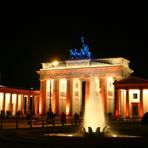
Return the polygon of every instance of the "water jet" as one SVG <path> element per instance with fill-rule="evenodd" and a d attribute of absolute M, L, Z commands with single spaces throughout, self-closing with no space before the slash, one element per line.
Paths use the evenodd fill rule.
<path fill-rule="evenodd" d="M 101 91 L 99 88 L 101 87 L 96 87 L 96 83 L 99 81 L 96 77 L 92 76 L 90 80 L 89 93 L 90 94 L 88 98 L 86 98 L 86 100 L 84 108 L 84 114 L 82 126 L 80 130 L 81 131 L 66 133 L 68 132 L 62 133 L 54 133 L 46 134 L 46 136 L 50 136 L 69 137 L 105 137 L 128 137 L 132 138 L 136 136 L 134 136 L 118 134 L 113 129 L 109 121 L 107 116 L 104 112 L 104 107 L 101 95 Z"/>
<path fill-rule="evenodd" d="M 84 111 L 84 115 L 83 130 L 86 133 L 83 135 L 93 136 L 91 135 L 100 136 L 105 135 L 106 132 L 107 134 L 107 130 L 109 127 L 107 123 L 108 123 L 104 113 L 104 109 L 102 101 L 102 98 L 100 92 L 102 90 L 96 90 L 99 88 L 96 88 L 96 80 L 97 80 L 93 75 L 90 80 L 90 90 L 89 88 L 90 93 L 89 97 L 86 101 L 86 103 Z"/>

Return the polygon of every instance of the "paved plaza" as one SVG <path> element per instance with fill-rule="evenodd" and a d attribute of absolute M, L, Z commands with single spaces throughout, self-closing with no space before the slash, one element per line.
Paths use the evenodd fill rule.
<path fill-rule="evenodd" d="M 113 122 L 115 123 L 111 123 L 112 129 L 111 133 L 112 132 L 113 132 L 119 135 L 117 137 L 95 136 L 70 136 L 70 134 L 79 133 L 79 132 L 81 128 L 80 126 L 65 125 L 64 127 L 59 125 L 60 126 L 51 127 L 53 126 L 47 127 L 35 127 L 33 128 L 3 129 L 0 130 L 0 147 L 11 147 L 30 148 L 37 147 L 35 148 L 59 147 L 61 148 L 66 147 L 70 147 L 68 148 L 75 147 L 126 147 L 124 146 L 133 147 L 139 147 L 143 146 L 148 145 L 148 125 L 141 125 L 141 123 L 137 122 Z"/>

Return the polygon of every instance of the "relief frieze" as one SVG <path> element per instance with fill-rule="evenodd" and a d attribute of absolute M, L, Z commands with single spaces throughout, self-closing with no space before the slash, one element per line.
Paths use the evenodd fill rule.
<path fill-rule="evenodd" d="M 109 68 L 103 67 L 99 67 L 97 68 L 81 68 L 73 69 L 57 70 L 52 71 L 46 70 L 48 71 L 42 71 L 41 76 L 40 74 L 40 79 L 47 79 L 54 78 L 52 79 L 63 78 L 78 77 L 90 77 L 91 75 L 96 76 L 94 75 L 99 76 L 113 76 L 111 75 L 115 76 L 120 75 L 118 76 L 122 75 L 123 72 L 122 71 L 118 66 L 118 68 L 116 67 L 107 67 Z"/>

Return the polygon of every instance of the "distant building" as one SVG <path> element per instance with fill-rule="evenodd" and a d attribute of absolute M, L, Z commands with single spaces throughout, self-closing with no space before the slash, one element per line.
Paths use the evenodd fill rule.
<path fill-rule="evenodd" d="M 11 88 L 0 85 L 0 114 L 2 113 L 6 114 L 8 111 L 10 112 L 12 116 L 14 116 L 18 113 L 22 113 L 20 114 L 23 115 L 30 113 L 35 114 L 39 114 L 38 105 L 39 107 L 39 97 L 40 91 L 36 90 L 25 90 L 13 88 Z"/>
<path fill-rule="evenodd" d="M 148 80 L 143 79 L 138 77 L 133 77 L 133 76 L 122 80 L 116 81 L 114 82 L 115 90 L 116 90 L 115 93 L 116 106 L 115 104 L 116 114 L 115 112 L 116 117 L 129 118 L 142 118 L 144 114 L 144 113 L 148 112 Z"/>
<path fill-rule="evenodd" d="M 129 67 L 129 63 L 130 61 L 122 57 L 116 57 L 114 58 L 90 59 L 73 59 L 60 62 L 55 64 L 50 62 L 42 63 L 42 68 L 37 72 L 40 77 L 40 89 L 39 110 L 39 114 L 45 115 L 48 111 L 52 110 L 56 114 L 60 114 L 64 112 L 68 115 L 72 115 L 76 112 L 79 113 L 83 113 L 85 104 L 89 98 L 90 94 L 90 81 L 92 77 L 95 78 L 95 82 L 94 87 L 97 96 L 102 98 L 103 102 L 104 110 L 106 113 L 110 113 L 115 114 L 115 91 L 113 83 L 116 81 L 122 80 L 129 77 L 133 71 Z"/>

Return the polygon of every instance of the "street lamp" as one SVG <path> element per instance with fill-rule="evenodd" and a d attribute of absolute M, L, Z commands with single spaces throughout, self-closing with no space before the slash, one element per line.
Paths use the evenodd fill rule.
<path fill-rule="evenodd" d="M 49 113 L 53 112 L 52 111 L 51 96 L 51 75 L 50 77 L 50 86 L 49 99 Z"/>
<path fill-rule="evenodd" d="M 51 80 L 51 75 L 50 77 L 50 86 L 49 99 L 49 113 L 53 112 L 52 111 L 52 103 L 51 96 L 52 98 L 51 93 L 51 87 L 52 89 L 51 85 L 52 81 Z M 57 61 L 55 61 L 51 63 L 51 68 L 53 68 L 53 67 L 58 65 L 60 63 Z"/>

